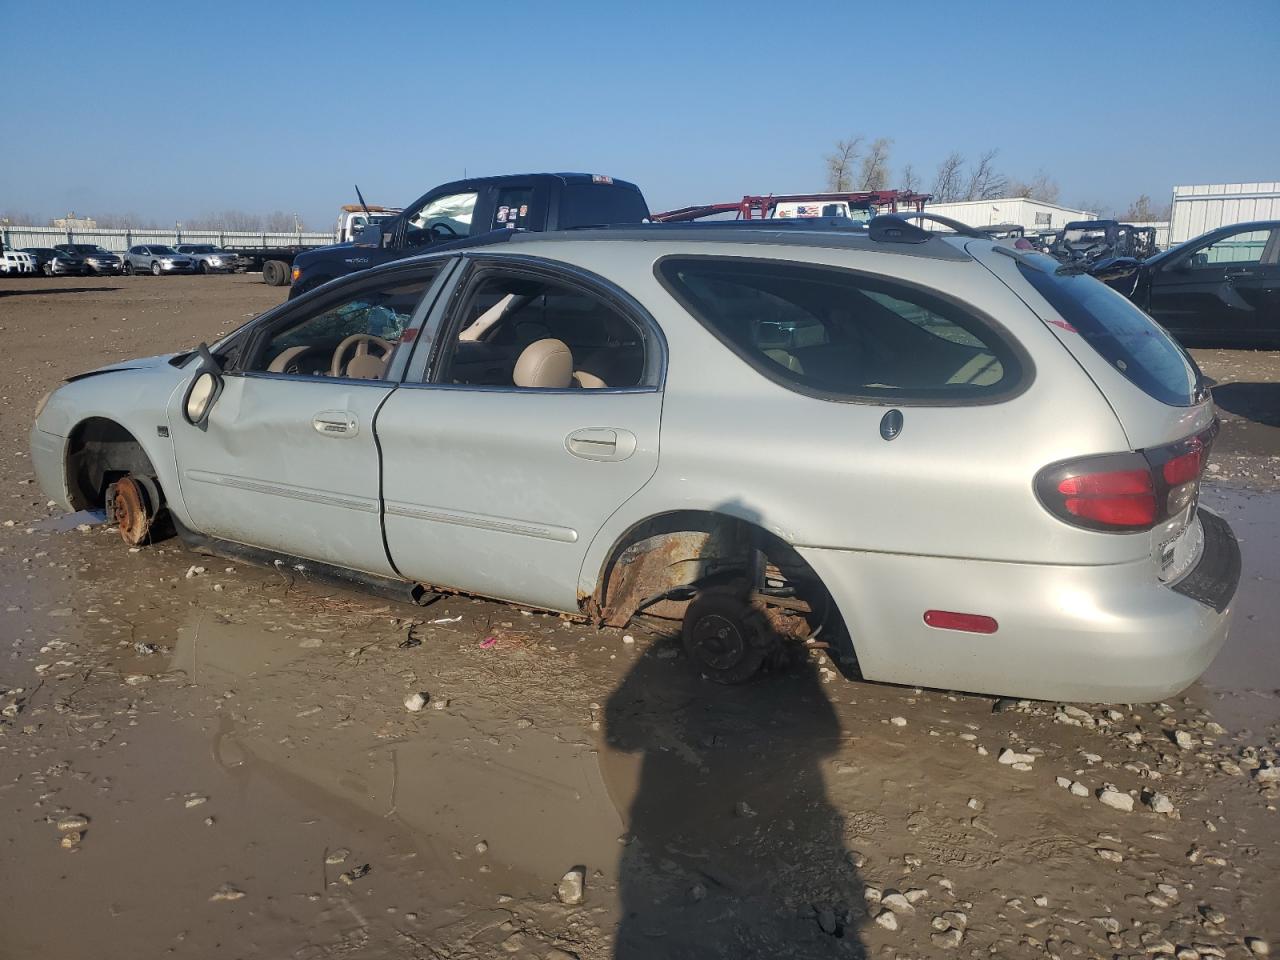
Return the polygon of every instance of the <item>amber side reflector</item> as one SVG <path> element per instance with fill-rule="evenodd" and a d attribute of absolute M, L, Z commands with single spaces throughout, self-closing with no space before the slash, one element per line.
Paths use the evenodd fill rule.
<path fill-rule="evenodd" d="M 945 629 L 987 634 L 995 633 L 998 628 L 998 623 L 994 618 L 983 615 L 934 610 L 924 612 L 924 621 L 927 625 L 940 629 Z"/>

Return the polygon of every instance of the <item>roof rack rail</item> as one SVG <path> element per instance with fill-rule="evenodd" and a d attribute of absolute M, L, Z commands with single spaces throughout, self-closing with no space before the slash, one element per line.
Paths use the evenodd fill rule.
<path fill-rule="evenodd" d="M 933 234 L 899 216 L 890 213 L 873 217 L 866 225 L 871 241 L 899 243 L 924 243 L 932 239 Z"/>
<path fill-rule="evenodd" d="M 884 215 L 907 220 L 923 220 L 937 223 L 947 227 L 959 235 L 982 239 L 991 239 L 988 235 L 971 226 L 951 218 L 940 215 L 922 211 L 906 211 Z"/>
<path fill-rule="evenodd" d="M 991 239 L 988 235 L 969 225 L 949 217 L 922 211 L 916 212 L 902 212 L 892 215 L 907 219 L 927 220 L 947 227 L 959 235 L 982 239 Z"/>

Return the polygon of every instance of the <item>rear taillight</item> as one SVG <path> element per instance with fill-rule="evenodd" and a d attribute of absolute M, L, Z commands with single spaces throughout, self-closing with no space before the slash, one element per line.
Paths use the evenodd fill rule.
<path fill-rule="evenodd" d="M 1057 492 L 1061 496 L 1063 509 L 1072 516 L 1114 527 L 1130 527 L 1139 528 L 1153 524 L 1157 516 L 1157 506 L 1154 486 L 1150 470 L 1144 463 L 1142 469 L 1108 470 L 1065 477 L 1057 485 Z"/>
<path fill-rule="evenodd" d="M 1201 433 L 1169 445 L 1137 452 L 1106 455 L 1062 462 L 1045 468 L 1037 477 L 1035 485 L 1038 496 L 1051 513 L 1068 523 L 1089 529 L 1117 532 L 1143 531 L 1178 514 L 1194 501 L 1211 442 L 1217 431 L 1217 420 L 1212 426 Z"/>

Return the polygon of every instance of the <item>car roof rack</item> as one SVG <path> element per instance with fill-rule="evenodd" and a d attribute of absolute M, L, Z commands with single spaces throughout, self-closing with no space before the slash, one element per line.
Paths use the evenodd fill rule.
<path fill-rule="evenodd" d="M 914 212 L 908 211 L 880 215 L 872 219 L 867 225 L 873 239 L 888 242 L 911 243 L 921 243 L 934 236 L 934 233 L 908 221 L 919 220 L 941 224 L 957 234 L 980 239 L 991 239 L 987 235 L 962 222 L 940 215 L 927 212 Z"/>

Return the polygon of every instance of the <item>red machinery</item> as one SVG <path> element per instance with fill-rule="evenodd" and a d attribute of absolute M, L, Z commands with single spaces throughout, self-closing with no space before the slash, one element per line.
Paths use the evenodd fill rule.
<path fill-rule="evenodd" d="M 842 193 L 823 193 L 790 195 L 744 196 L 740 201 L 690 206 L 650 215 L 653 222 L 687 222 L 719 214 L 736 212 L 738 219 L 770 218 L 779 203 L 844 203 L 851 207 L 866 209 L 888 208 L 888 212 L 898 212 L 900 208 L 911 208 L 920 213 L 931 195 L 899 190 L 885 190 Z"/>

